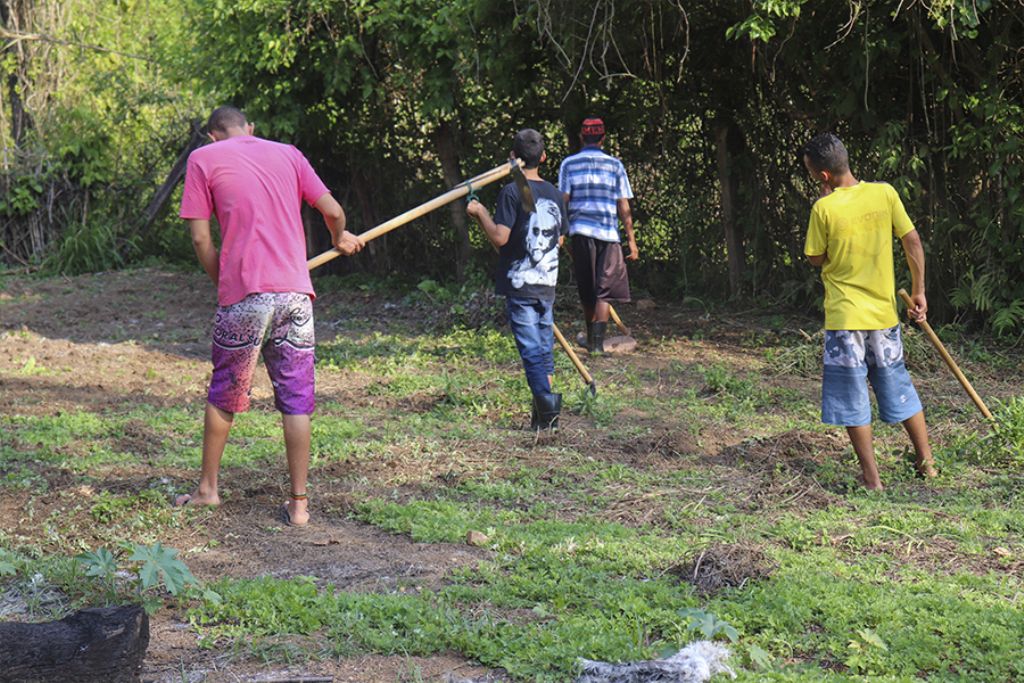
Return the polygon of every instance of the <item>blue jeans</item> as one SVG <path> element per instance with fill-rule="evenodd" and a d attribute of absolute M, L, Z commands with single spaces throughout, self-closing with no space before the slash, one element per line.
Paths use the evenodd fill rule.
<path fill-rule="evenodd" d="M 506 300 L 507 315 L 522 361 L 528 384 L 534 394 L 547 394 L 551 392 L 551 387 L 548 377 L 554 373 L 553 347 L 554 342 L 553 329 L 553 301 L 547 301 L 531 298 L 524 298 L 508 296 Z"/>

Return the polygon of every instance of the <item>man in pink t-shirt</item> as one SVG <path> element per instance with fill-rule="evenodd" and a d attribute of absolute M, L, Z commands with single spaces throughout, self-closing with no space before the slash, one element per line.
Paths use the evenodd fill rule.
<path fill-rule="evenodd" d="M 276 406 L 282 416 L 292 495 L 282 508 L 285 522 L 296 527 L 308 523 L 307 479 L 311 434 L 310 416 L 314 410 L 314 344 L 312 300 L 315 296 L 306 264 L 306 244 L 300 210 L 303 200 L 321 212 L 336 248 L 347 256 L 363 248 L 362 240 L 345 230 L 345 212 L 297 148 L 252 136 L 253 126 L 235 107 L 219 107 L 211 115 L 206 128 L 212 144 L 194 151 L 188 159 L 180 216 L 188 222 L 198 260 L 218 288 L 218 307 L 213 327 L 212 360 L 214 365 L 205 416 L 201 476 L 196 492 L 176 497 L 175 504 L 219 505 L 218 482 L 219 465 L 235 414 L 248 409 L 252 378 L 258 356 L 262 354 L 274 388 Z M 210 217 L 216 214 L 221 236 L 220 254 L 212 243 Z"/>

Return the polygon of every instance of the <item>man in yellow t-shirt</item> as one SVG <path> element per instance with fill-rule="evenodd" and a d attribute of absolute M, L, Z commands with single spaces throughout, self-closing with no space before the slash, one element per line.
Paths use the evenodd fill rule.
<path fill-rule="evenodd" d="M 896 191 L 889 184 L 860 182 L 850 172 L 847 150 L 837 136 L 826 132 L 813 138 L 802 150 L 803 161 L 811 176 L 821 183 L 822 193 L 812 208 L 804 250 L 812 265 L 821 267 L 825 293 L 825 343 L 822 400 L 822 422 L 846 427 L 862 469 L 866 488 L 882 490 L 873 451 L 870 402 L 865 378 L 871 382 L 883 422 L 902 422 L 916 451 L 918 472 L 927 477 L 936 476 L 922 405 L 904 364 L 898 314 L 896 308 L 892 237 L 901 240 L 911 272 L 914 307 L 908 313 L 913 320 L 925 320 L 927 308 L 924 286 L 924 253 L 922 243 Z"/>

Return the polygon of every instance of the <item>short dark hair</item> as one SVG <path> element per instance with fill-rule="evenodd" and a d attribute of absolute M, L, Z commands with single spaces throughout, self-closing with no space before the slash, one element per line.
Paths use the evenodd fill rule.
<path fill-rule="evenodd" d="M 582 123 L 580 136 L 583 143 L 588 145 L 600 143 L 605 138 L 605 126 L 603 120 L 597 117 L 587 117 Z"/>
<path fill-rule="evenodd" d="M 512 150 L 516 157 L 524 162 L 526 169 L 532 169 L 539 167 L 542 155 L 544 151 L 544 143 L 541 135 L 537 130 L 527 128 L 519 131 L 514 138 Z"/>
<path fill-rule="evenodd" d="M 207 131 L 210 132 L 216 131 L 226 133 L 230 127 L 242 127 L 247 124 L 247 120 L 243 112 L 237 108 L 232 106 L 222 106 L 215 109 L 211 114 L 207 123 Z"/>
<path fill-rule="evenodd" d="M 827 171 L 834 174 L 843 173 L 849 171 L 849 159 L 847 150 L 841 140 L 834 133 L 826 132 L 817 135 L 808 142 L 801 150 L 801 159 L 806 156 L 811 166 L 818 171 Z"/>

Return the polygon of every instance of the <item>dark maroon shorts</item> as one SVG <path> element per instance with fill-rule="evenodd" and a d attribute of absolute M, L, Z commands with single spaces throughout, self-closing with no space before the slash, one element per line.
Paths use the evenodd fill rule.
<path fill-rule="evenodd" d="M 571 239 L 574 271 L 581 301 L 590 307 L 598 301 L 613 302 L 629 302 L 631 298 L 627 271 L 621 244 L 616 242 L 609 242 L 582 235 L 573 235 Z"/>

